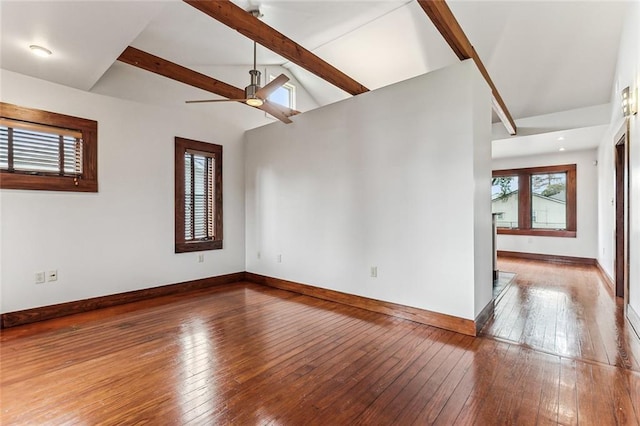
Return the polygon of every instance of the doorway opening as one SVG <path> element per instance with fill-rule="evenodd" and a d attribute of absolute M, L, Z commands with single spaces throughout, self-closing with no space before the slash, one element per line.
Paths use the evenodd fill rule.
<path fill-rule="evenodd" d="M 625 312 L 628 301 L 628 275 L 629 271 L 628 254 L 629 207 L 628 196 L 629 174 L 629 145 L 627 137 L 627 124 L 625 120 L 623 127 L 618 133 L 616 137 L 615 152 L 615 295 L 624 299 Z"/>

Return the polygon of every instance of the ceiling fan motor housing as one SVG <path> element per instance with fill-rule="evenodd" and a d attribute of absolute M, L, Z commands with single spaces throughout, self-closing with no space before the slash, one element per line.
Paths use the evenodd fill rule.
<path fill-rule="evenodd" d="M 253 99 L 257 98 L 257 92 L 261 87 L 260 80 L 261 72 L 255 69 L 249 71 L 251 78 L 251 84 L 245 87 L 245 95 L 247 99 Z"/>

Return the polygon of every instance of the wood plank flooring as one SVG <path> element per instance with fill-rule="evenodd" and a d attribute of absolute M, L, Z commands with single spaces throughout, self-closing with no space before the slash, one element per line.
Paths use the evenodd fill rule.
<path fill-rule="evenodd" d="M 226 425 L 389 425 L 598 424 L 640 425 L 640 372 L 634 371 L 640 351 L 630 342 L 618 346 L 629 352 L 616 358 L 608 336 L 618 324 L 607 317 L 607 301 L 575 289 L 575 300 L 552 299 L 534 285 L 535 271 L 560 288 L 561 282 L 545 264 L 522 262 L 518 271 L 515 264 L 500 265 L 519 274 L 501 299 L 483 337 L 475 338 L 351 307 L 249 283 L 241 283 L 125 305 L 4 330 L 0 337 L 0 424 L 5 425 L 115 424 Z M 549 313 L 540 308 L 522 321 L 513 311 L 528 315 L 528 310 L 511 306 L 518 302 L 552 304 L 561 312 L 575 311 L 575 316 Z M 582 277 L 592 292 L 598 284 L 589 271 L 559 269 L 567 281 Z M 564 342 L 591 348 L 569 351 Z M 517 331 L 512 335 L 502 316 L 507 317 Z M 492 329 L 508 336 L 495 338 L 487 334 Z M 595 304 L 577 307 L 582 297 Z"/>
<path fill-rule="evenodd" d="M 514 285 L 509 285 L 500 296 L 492 318 L 488 320 L 481 332 L 482 336 L 490 336 L 504 341 L 518 343 L 537 350 L 566 357 L 618 366 L 640 371 L 640 344 L 632 329 L 622 316 L 623 307 L 621 298 L 614 299 L 594 266 L 557 264 L 535 261 L 506 258 L 500 258 L 498 267 L 502 270 L 517 273 Z"/>

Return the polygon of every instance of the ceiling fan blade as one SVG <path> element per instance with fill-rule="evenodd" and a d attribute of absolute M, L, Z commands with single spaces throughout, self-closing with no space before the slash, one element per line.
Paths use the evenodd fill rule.
<path fill-rule="evenodd" d="M 291 117 L 301 113 L 300 112 L 300 111 L 295 110 L 279 104 L 274 102 L 269 102 L 269 103 L 283 113 L 286 117 Z"/>
<path fill-rule="evenodd" d="M 289 77 L 281 73 L 280 75 L 263 87 L 256 92 L 257 97 L 262 98 L 260 99 L 265 99 L 272 93 L 287 82 L 289 81 Z"/>
<path fill-rule="evenodd" d="M 212 100 L 193 100 L 185 101 L 185 103 L 202 103 L 221 102 L 228 102 L 232 101 L 237 102 L 244 102 L 248 99 L 214 99 Z"/>
<path fill-rule="evenodd" d="M 265 101 L 262 106 L 258 107 L 260 109 L 270 114 L 279 120 L 287 124 L 292 123 L 292 122 L 286 114 L 286 112 L 281 109 L 279 105 L 266 101 Z"/>

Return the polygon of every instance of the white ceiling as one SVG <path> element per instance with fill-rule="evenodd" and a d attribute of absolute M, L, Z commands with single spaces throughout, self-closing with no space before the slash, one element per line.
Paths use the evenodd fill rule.
<path fill-rule="evenodd" d="M 4 1 L 0 1 L 0 26 L 1 30 L 0 61 L 2 68 L 83 90 L 89 90 L 108 69 L 126 46 L 140 33 L 164 5 L 160 3 L 140 1 L 121 2 L 101 1 Z M 45 60 L 31 54 L 28 47 L 33 44 L 44 46 L 55 53 Z"/>
<path fill-rule="evenodd" d="M 239 87 L 246 86 L 252 58 L 252 41 L 181 1 L 132 1 L 19 1 L 1 0 L 0 5 L 1 25 L 0 64 L 2 68 L 73 87 L 144 102 L 180 104 L 186 99 L 212 97 L 204 92 L 147 73 L 115 60 L 128 44 Z M 608 103 L 613 83 L 621 26 L 628 3 L 604 1 L 472 1 L 449 0 L 450 7 L 479 54 L 514 118 L 518 119 Z M 353 1 L 311 0 L 233 0 L 246 10 L 259 4 L 265 22 L 371 89 L 395 83 L 459 61 L 416 2 L 404 0 Z M 297 107 L 303 111 L 340 100 L 348 95 L 268 50 L 258 47 L 258 64 L 278 68 L 293 76 L 305 98 Z M 43 44 L 55 53 L 44 61 L 31 55 L 29 44 Z M 240 114 L 256 117 L 261 113 L 233 104 Z M 256 125 L 257 120 L 248 119 L 248 126 Z"/>
<path fill-rule="evenodd" d="M 508 157 L 534 155 L 546 153 L 552 153 L 573 151 L 597 148 L 605 134 L 607 128 L 606 124 L 597 126 L 590 126 L 568 130 L 521 136 L 517 138 L 499 139 L 494 140 L 492 144 L 492 157 L 495 159 Z"/>

